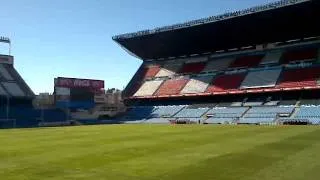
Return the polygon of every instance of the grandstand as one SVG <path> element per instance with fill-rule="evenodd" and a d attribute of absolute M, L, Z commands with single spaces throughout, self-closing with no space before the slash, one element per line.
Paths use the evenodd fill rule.
<path fill-rule="evenodd" d="M 57 122 L 66 121 L 67 118 L 66 113 L 58 109 L 35 109 L 32 103 L 35 96 L 33 92 L 14 67 L 14 57 L 10 55 L 0 55 L 0 128 L 9 128 L 16 127 L 20 128 L 29 127 L 37 127 L 39 123 L 52 122 L 50 123 Z M 5 41 L 1 37 L 0 42 L 5 43 L 11 43 L 10 39 L 7 38 Z"/>
<path fill-rule="evenodd" d="M 129 52 L 142 59 L 143 63 L 127 86 L 123 94 L 127 105 L 131 107 L 127 113 L 126 118 L 139 123 L 165 123 L 181 121 L 202 123 L 267 124 L 281 123 L 291 121 L 305 121 L 311 124 L 320 124 L 319 112 L 320 73 L 320 28 L 313 19 L 320 16 L 320 2 L 309 0 L 283 0 L 281 1 L 244 10 L 174 25 L 115 36 L 112 39 Z"/>

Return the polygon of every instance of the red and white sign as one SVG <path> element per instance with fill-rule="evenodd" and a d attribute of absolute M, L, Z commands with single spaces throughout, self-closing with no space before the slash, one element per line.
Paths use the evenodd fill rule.
<path fill-rule="evenodd" d="M 55 79 L 55 87 L 75 88 L 86 88 L 96 90 L 103 89 L 104 87 L 104 81 L 100 80 L 81 79 L 69 78 L 62 78 L 58 77 L 60 78 Z"/>

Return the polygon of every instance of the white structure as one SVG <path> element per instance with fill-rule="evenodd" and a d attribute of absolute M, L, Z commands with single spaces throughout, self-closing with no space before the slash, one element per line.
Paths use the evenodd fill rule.
<path fill-rule="evenodd" d="M 134 95 L 135 96 L 152 96 L 155 92 L 160 86 L 162 84 L 163 80 L 155 80 L 153 81 L 146 81 Z"/>
<path fill-rule="evenodd" d="M 181 94 L 201 93 L 205 92 L 205 91 L 209 85 L 213 78 L 213 76 L 198 76 L 200 77 L 195 77 L 190 79 L 189 81 L 180 93 Z"/>

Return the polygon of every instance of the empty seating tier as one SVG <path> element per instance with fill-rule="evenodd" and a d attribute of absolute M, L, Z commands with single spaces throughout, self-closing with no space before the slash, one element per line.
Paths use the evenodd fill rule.
<path fill-rule="evenodd" d="M 4 88 L 0 85 L 0 95 L 7 95 L 7 93 Z"/>
<path fill-rule="evenodd" d="M 262 55 L 258 55 L 256 56 L 246 56 L 237 58 L 229 67 L 230 68 L 243 68 L 248 67 L 246 68 L 254 67 L 259 65 L 261 61 L 264 56 Z"/>
<path fill-rule="evenodd" d="M 156 109 L 152 112 L 150 117 L 155 118 L 167 117 L 171 117 L 173 116 L 185 107 L 186 106 L 159 106 L 154 108 Z"/>
<path fill-rule="evenodd" d="M 194 63 L 188 63 L 184 64 L 184 65 L 181 70 L 180 73 L 199 73 L 203 70 L 205 66 L 205 62 L 198 62 Z"/>
<path fill-rule="evenodd" d="M 8 92 L 13 96 L 16 96 L 21 97 L 25 96 L 25 94 L 22 89 L 21 89 L 17 83 L 11 82 L 3 82 L 2 84 L 5 88 L 7 91 Z"/>
<path fill-rule="evenodd" d="M 175 115 L 174 117 L 179 118 L 199 118 L 210 109 L 208 108 L 193 108 L 187 107 L 189 108 L 185 108 Z"/>
<path fill-rule="evenodd" d="M 7 70 L 1 63 L 0 65 L 0 76 L 4 77 L 6 80 L 13 80 L 13 78 Z"/>
<path fill-rule="evenodd" d="M 148 66 L 150 67 L 145 67 L 144 72 L 144 77 L 147 78 L 151 78 L 155 77 L 158 72 L 160 71 L 160 67 L 158 66 Z"/>
<path fill-rule="evenodd" d="M 169 120 L 168 119 L 160 118 L 150 118 L 152 119 L 148 119 L 144 121 L 143 122 L 143 123 L 152 124 L 168 124 L 169 122 Z"/>
<path fill-rule="evenodd" d="M 224 58 L 220 59 L 215 59 L 211 60 L 208 62 L 207 63 L 204 69 L 203 68 L 203 72 L 215 71 L 219 71 L 227 69 L 232 61 L 235 59 L 232 58 Z"/>
<path fill-rule="evenodd" d="M 178 95 L 182 89 L 186 84 L 186 83 L 190 80 L 186 78 L 183 78 L 179 79 L 170 79 L 165 81 L 160 87 L 156 93 L 156 95 L 160 96 L 163 95 Z"/>
<path fill-rule="evenodd" d="M 247 111 L 246 116 L 247 118 L 247 114 L 248 115 L 252 117 L 252 116 L 248 114 L 250 114 L 263 115 L 263 117 L 269 117 L 271 116 L 272 118 L 274 114 L 291 114 L 293 112 L 294 108 L 293 106 L 291 107 L 280 107 L 276 106 L 274 107 L 253 107 Z"/>
<path fill-rule="evenodd" d="M 283 72 L 282 77 L 279 84 L 276 86 L 279 88 L 286 88 L 305 87 L 312 87 L 317 86 L 317 81 L 320 75 L 320 68 L 318 67 L 311 67 L 313 68 L 294 69 L 287 70 Z"/>
<path fill-rule="evenodd" d="M 239 123 L 247 124 L 251 124 L 266 123 L 270 123 L 274 121 L 276 119 L 267 117 L 256 118 L 244 117 L 245 118 L 240 118 Z"/>
<path fill-rule="evenodd" d="M 294 116 L 297 118 L 309 118 L 307 117 L 319 118 L 320 120 L 320 108 L 319 106 L 313 107 L 309 106 L 311 107 L 305 106 L 307 107 L 301 107 L 300 110 L 298 110 L 297 114 Z"/>
<path fill-rule="evenodd" d="M 174 75 L 178 73 L 182 66 L 182 64 L 180 63 L 172 64 L 172 62 L 166 62 L 168 63 L 164 65 L 156 75 L 155 77 L 165 77 Z"/>
<path fill-rule="evenodd" d="M 263 65 L 268 64 L 272 64 L 277 63 L 279 62 L 282 55 L 282 51 L 271 51 L 273 52 L 268 52 L 265 56 L 260 63 L 261 64 Z"/>
<path fill-rule="evenodd" d="M 243 89 L 253 88 L 270 87 L 274 87 L 276 84 L 278 79 L 281 72 L 281 69 L 279 68 L 275 69 L 266 70 L 254 71 L 248 73 L 248 74 L 242 83 L 240 88 Z"/>
<path fill-rule="evenodd" d="M 247 107 L 227 107 L 223 108 L 214 108 L 208 111 L 206 114 L 209 116 L 217 118 L 238 118 L 242 116 L 249 108 Z"/>
<path fill-rule="evenodd" d="M 151 106 L 146 106 L 142 107 L 134 107 L 128 110 L 126 114 L 126 115 L 129 119 L 136 120 L 146 118 L 150 116 L 151 114 L 156 108 Z"/>
<path fill-rule="evenodd" d="M 295 119 L 306 120 L 313 124 L 320 124 L 320 106 L 309 107 L 305 106 L 307 107 L 301 107 L 298 111 L 295 116 Z"/>
<path fill-rule="evenodd" d="M 163 80 L 157 80 L 153 81 L 146 81 L 134 95 L 135 96 L 152 96 L 157 89 L 158 89 L 161 84 L 162 84 Z"/>
<path fill-rule="evenodd" d="M 317 57 L 318 50 L 314 48 L 315 49 L 305 49 L 301 50 L 289 51 L 283 54 L 283 55 L 282 59 L 283 63 L 288 63 L 298 61 L 311 60 L 315 60 Z"/>
<path fill-rule="evenodd" d="M 190 79 L 190 80 L 186 85 L 181 92 L 181 94 L 201 93 L 205 92 L 205 91 L 209 85 L 212 80 L 213 76 L 200 76 L 198 77 L 194 77 Z"/>
<path fill-rule="evenodd" d="M 237 120 L 237 118 L 224 118 L 210 117 L 212 118 L 207 118 L 209 119 L 205 120 L 205 123 L 212 124 L 229 124 Z"/>
<path fill-rule="evenodd" d="M 218 76 L 218 77 L 214 79 L 212 85 L 210 85 L 206 91 L 207 92 L 211 93 L 218 92 L 222 92 L 230 90 L 234 90 L 238 89 L 242 82 L 245 77 L 245 74 L 240 74 L 226 75 Z"/>
<path fill-rule="evenodd" d="M 301 99 L 300 101 L 300 105 L 311 105 L 309 106 L 314 105 L 320 105 L 320 99 Z"/>

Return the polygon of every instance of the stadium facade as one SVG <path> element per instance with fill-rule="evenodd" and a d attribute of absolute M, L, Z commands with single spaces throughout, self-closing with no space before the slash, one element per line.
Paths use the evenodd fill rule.
<path fill-rule="evenodd" d="M 143 62 L 125 89 L 123 94 L 126 103 L 130 108 L 122 120 L 127 123 L 167 123 L 172 122 L 195 123 L 238 123 L 251 124 L 299 123 L 320 124 L 320 67 L 319 63 L 320 57 L 320 28 L 316 21 L 320 16 L 320 1 L 310 0 L 284 0 L 278 2 L 238 11 L 179 24 L 115 36 L 112 39 L 131 54 L 142 60 Z"/>

